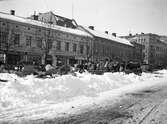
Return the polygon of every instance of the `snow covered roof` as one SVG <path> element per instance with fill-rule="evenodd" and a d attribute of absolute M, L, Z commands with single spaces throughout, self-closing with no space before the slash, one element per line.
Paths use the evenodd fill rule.
<path fill-rule="evenodd" d="M 160 41 L 166 44 L 167 44 L 167 36 L 160 36 Z"/>
<path fill-rule="evenodd" d="M 131 46 L 134 46 L 130 43 L 131 42 L 123 38 L 116 37 L 110 34 L 106 34 L 105 32 L 103 33 L 95 30 L 89 29 L 91 28 L 80 26 L 83 28 L 88 31 L 88 32 L 94 36 L 103 38 L 114 41 L 119 43 L 124 44 Z"/>
<path fill-rule="evenodd" d="M 5 13 L 0 12 L 0 18 L 5 19 L 6 19 L 22 23 L 29 24 L 42 27 L 48 28 L 61 31 L 74 34 L 83 36 L 92 37 L 89 33 L 76 29 L 68 28 L 56 25 L 53 25 L 38 21 L 34 20 L 21 17 L 13 15 L 12 15 Z"/>

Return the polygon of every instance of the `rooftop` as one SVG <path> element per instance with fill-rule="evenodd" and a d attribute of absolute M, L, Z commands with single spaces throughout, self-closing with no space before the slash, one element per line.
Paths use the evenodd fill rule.
<path fill-rule="evenodd" d="M 129 45 L 130 46 L 134 46 L 130 43 L 131 42 L 123 38 L 116 37 L 110 34 L 107 34 L 104 32 L 105 33 L 94 30 L 90 29 L 91 28 L 80 26 L 83 28 L 88 31 L 88 32 L 94 36 L 103 38 L 109 40 L 123 44 Z"/>
<path fill-rule="evenodd" d="M 45 28 L 57 30 L 73 34 L 84 36 L 88 37 L 92 37 L 89 33 L 76 29 L 68 28 L 56 25 L 44 23 L 44 22 L 34 20 L 25 18 L 23 17 L 13 15 L 6 13 L 0 12 L 0 17 L 1 19 L 5 19 L 18 22 L 26 24 L 28 24 L 41 27 L 45 27 Z"/>
<path fill-rule="evenodd" d="M 37 19 L 40 21 L 45 21 L 43 19 L 45 18 L 47 20 L 45 20 L 48 24 L 48 22 L 52 23 L 56 25 L 68 27 L 73 28 L 77 28 L 77 24 L 75 20 L 73 19 L 71 19 L 61 16 L 55 14 L 51 11 L 43 13 L 40 13 L 36 16 L 40 17 Z M 48 20 L 47 14 L 48 15 L 50 16 Z M 41 17 L 43 18 L 40 18 Z"/>

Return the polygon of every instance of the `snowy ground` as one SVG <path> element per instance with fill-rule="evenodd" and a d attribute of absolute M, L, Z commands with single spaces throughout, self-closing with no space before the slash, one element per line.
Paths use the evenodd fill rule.
<path fill-rule="evenodd" d="M 16 122 L 20 123 L 25 122 L 29 123 L 29 121 L 36 120 L 58 118 L 65 117 L 79 113 L 91 108 L 91 109 L 95 108 L 99 105 L 103 104 L 103 106 L 107 105 L 108 101 L 112 101 L 113 106 L 116 103 L 129 93 L 136 92 L 145 88 L 156 86 L 162 86 L 166 85 L 167 75 L 167 70 L 162 70 L 155 73 L 143 73 L 141 77 L 134 74 L 127 75 L 123 73 L 106 73 L 103 75 L 93 75 L 88 73 L 80 74 L 78 72 L 77 76 L 68 75 L 62 76 L 58 76 L 54 78 L 50 79 L 42 79 L 36 78 L 31 75 L 24 78 L 20 78 L 13 74 L 0 74 L 0 79 L 8 80 L 8 82 L 0 82 L 0 122 L 12 122 L 16 123 Z"/>

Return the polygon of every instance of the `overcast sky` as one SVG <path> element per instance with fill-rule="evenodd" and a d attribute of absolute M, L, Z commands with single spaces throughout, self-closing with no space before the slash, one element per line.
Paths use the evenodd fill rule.
<path fill-rule="evenodd" d="M 134 34 L 135 33 L 142 33 L 140 32 L 149 33 L 155 33 L 160 34 L 167 35 L 167 0 L 0 0 L 0 11 L 8 12 L 12 9 L 16 10 L 16 15 L 22 16 L 26 17 L 34 13 L 34 11 L 39 12 L 43 12 L 52 11 L 59 15 L 67 17 L 72 18 L 72 2 L 73 4 L 73 16 L 77 23 L 85 26 L 94 25 L 97 30 L 103 31 L 107 30 L 111 33 L 115 32 L 119 35 L 126 35 L 130 32 Z"/>

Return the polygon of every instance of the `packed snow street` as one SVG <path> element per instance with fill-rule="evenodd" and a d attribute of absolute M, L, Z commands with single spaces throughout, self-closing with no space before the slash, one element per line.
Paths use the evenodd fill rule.
<path fill-rule="evenodd" d="M 14 74 L 1 73 L 0 92 L 0 122 L 3 123 L 49 123 L 58 123 L 62 124 L 67 123 L 74 123 L 78 124 L 83 123 L 89 124 L 100 123 L 112 124 L 119 123 L 144 123 L 146 124 L 155 122 L 161 118 L 162 123 L 166 123 L 166 121 L 163 122 L 167 113 L 165 106 L 166 105 L 167 91 L 163 89 L 167 88 L 166 80 L 167 80 L 167 70 L 162 70 L 151 73 L 144 73 L 140 76 L 133 74 L 126 74 L 122 72 L 112 73 L 104 73 L 103 75 L 99 75 L 91 74 L 86 72 L 81 74 L 77 72 L 76 76 L 70 75 L 56 76 L 52 78 L 37 78 L 33 75 L 29 75 L 25 77 L 19 77 Z"/>

